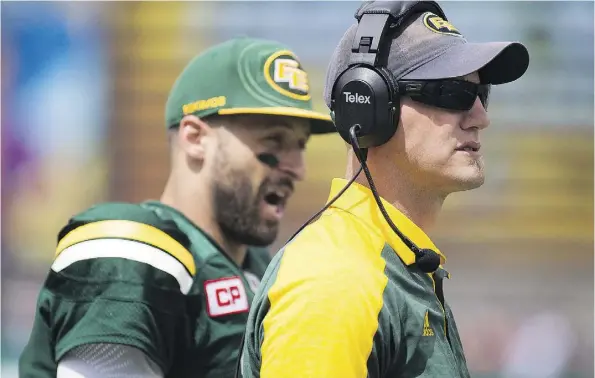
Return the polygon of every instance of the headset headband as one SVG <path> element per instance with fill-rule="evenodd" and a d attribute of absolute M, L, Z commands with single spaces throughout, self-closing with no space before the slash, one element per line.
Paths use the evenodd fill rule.
<path fill-rule="evenodd" d="M 411 15 L 428 11 L 438 15 L 446 21 L 448 21 L 441 7 L 435 1 L 378 1 L 365 3 L 357 10 L 354 16 L 358 22 L 356 34 L 352 44 L 351 55 L 349 63 L 350 67 L 357 64 L 364 64 L 376 66 L 380 63 L 379 58 L 384 57 L 384 53 L 388 51 L 386 41 L 388 29 L 398 29 L 409 19 Z"/>

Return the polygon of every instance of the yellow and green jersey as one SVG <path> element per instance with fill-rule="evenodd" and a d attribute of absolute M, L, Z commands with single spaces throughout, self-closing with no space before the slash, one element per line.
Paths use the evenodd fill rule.
<path fill-rule="evenodd" d="M 101 204 L 73 217 L 60 233 L 55 257 L 39 296 L 32 334 L 19 362 L 19 376 L 23 378 L 55 378 L 58 362 L 70 351 L 84 344 L 107 343 L 121 344 L 138 348 L 159 366 L 165 377 L 180 378 L 192 377 L 219 378 L 233 377 L 240 344 L 253 295 L 270 259 L 266 249 L 249 248 L 243 267 L 232 262 L 213 240 L 179 212 L 157 201 L 138 204 L 118 203 Z"/>
<path fill-rule="evenodd" d="M 415 256 L 392 230 L 383 217 L 369 189 L 354 183 L 318 220 L 304 229 L 274 257 L 265 274 L 250 310 L 242 359 L 243 378 L 296 378 L 301 377 L 354 378 L 438 377 L 469 378 L 463 350 L 451 309 L 443 298 L 443 279 L 449 275 L 441 267 L 431 274 L 421 272 L 415 265 Z M 383 202 L 391 218 L 403 233 L 421 248 L 430 248 L 439 253 L 443 263 L 445 259 L 427 235 L 405 216 L 387 202 Z M 338 179 L 333 182 L 330 198 L 334 197 L 347 182 Z"/>

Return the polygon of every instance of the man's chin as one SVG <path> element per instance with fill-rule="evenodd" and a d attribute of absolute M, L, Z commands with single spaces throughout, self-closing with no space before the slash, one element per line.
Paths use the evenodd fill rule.
<path fill-rule="evenodd" d="M 447 195 L 452 193 L 472 190 L 481 187 L 485 181 L 485 177 L 482 170 L 472 169 L 465 169 L 455 172 L 450 172 L 441 176 L 434 181 L 431 190 L 435 190 L 443 195 Z"/>
<path fill-rule="evenodd" d="M 249 239 L 250 243 L 244 243 L 244 244 L 253 246 L 258 247 L 266 247 L 274 243 L 277 237 L 277 233 L 273 234 L 275 235 L 259 236 L 254 236 Z"/>
<path fill-rule="evenodd" d="M 459 192 L 472 190 L 480 187 L 484 184 L 485 180 L 485 176 L 482 174 L 473 175 L 458 177 L 454 180 L 452 192 Z"/>
<path fill-rule="evenodd" d="M 266 225 L 261 225 L 257 231 L 244 236 L 242 243 L 248 245 L 259 247 L 265 247 L 270 245 L 274 243 L 278 235 L 279 226 L 278 222 L 273 222 L 276 224 L 270 225 L 268 221 Z"/>

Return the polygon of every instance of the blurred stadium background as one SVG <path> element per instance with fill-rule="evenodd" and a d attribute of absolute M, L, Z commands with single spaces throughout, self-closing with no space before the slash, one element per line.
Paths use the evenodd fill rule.
<path fill-rule="evenodd" d="M 159 197 L 166 176 L 167 162 L 163 115 L 165 99 L 171 84 L 189 59 L 208 46 L 240 34 L 281 40 L 293 47 L 309 71 L 317 109 L 327 111 L 321 100 L 323 78 L 331 51 L 353 19 L 357 2 L 2 2 L 2 51 L 2 377 L 17 377 L 15 364 L 30 331 L 37 293 L 49 267 L 58 228 L 73 214 L 94 203 L 107 200 L 136 201 Z M 457 317 L 473 377 L 593 377 L 593 113 L 594 101 L 593 2 L 445 2 L 443 6 L 451 22 L 472 41 L 521 40 L 531 49 L 529 72 L 517 83 L 494 89 L 490 107 L 492 125 L 483 137 L 489 176 L 484 188 L 450 197 L 433 237 L 449 259 L 447 269 L 453 274 L 445 289 Z M 336 135 L 312 139 L 308 154 L 309 179 L 298 187 L 274 251 L 298 226 L 325 203 L 331 177 L 343 176 L 345 147 Z"/>

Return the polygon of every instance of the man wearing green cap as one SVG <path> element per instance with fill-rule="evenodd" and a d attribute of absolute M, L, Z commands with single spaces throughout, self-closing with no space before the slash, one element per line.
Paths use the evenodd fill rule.
<path fill-rule="evenodd" d="M 160 200 L 140 203 L 105 203 L 90 208 L 72 217 L 59 233 L 55 257 L 39 298 L 30 340 L 20 359 L 20 377 L 232 377 L 251 300 L 270 258 L 265 248 L 275 240 L 285 206 L 293 192 L 294 182 L 304 178 L 304 148 L 310 135 L 335 131 L 329 117 L 312 111 L 307 75 L 294 53 L 276 42 L 247 38 L 236 38 L 209 49 L 192 60 L 175 82 L 166 104 L 166 120 L 171 146 L 171 172 Z"/>

